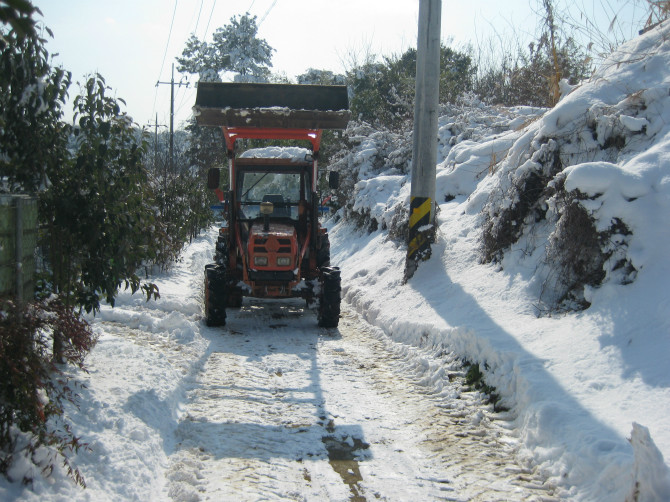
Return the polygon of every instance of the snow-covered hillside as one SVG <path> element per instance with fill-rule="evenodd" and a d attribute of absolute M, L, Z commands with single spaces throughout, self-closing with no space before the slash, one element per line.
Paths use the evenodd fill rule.
<path fill-rule="evenodd" d="M 526 460 L 552 476 L 567 498 L 581 500 L 670 500 L 670 472 L 663 459 L 670 458 L 670 272 L 667 253 L 670 246 L 670 64 L 670 27 L 666 24 L 619 48 L 588 82 L 566 92 L 559 104 L 551 110 L 493 108 L 471 103 L 440 119 L 440 162 L 437 172 L 438 231 L 432 257 L 406 285 L 402 284 L 405 247 L 387 236 L 409 201 L 409 179 L 395 162 L 384 162 L 386 139 L 378 134 L 358 139 L 358 146 L 341 164 L 358 175 L 353 203 L 330 221 L 334 260 L 342 267 L 345 296 L 366 318 L 399 341 L 450 350 L 483 368 L 488 384 L 496 386 L 504 405 L 514 410 Z M 379 230 L 372 233 L 352 229 L 351 220 Z"/>

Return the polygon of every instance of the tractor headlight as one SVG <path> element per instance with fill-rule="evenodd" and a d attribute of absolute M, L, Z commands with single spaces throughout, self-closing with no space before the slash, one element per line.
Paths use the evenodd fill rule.
<path fill-rule="evenodd" d="M 292 265 L 291 264 L 291 258 L 289 257 L 278 257 L 277 260 L 277 265 L 283 267 Z"/>
<path fill-rule="evenodd" d="M 268 264 L 268 258 L 265 256 L 255 256 L 254 259 L 254 265 L 259 266 L 267 266 Z"/>

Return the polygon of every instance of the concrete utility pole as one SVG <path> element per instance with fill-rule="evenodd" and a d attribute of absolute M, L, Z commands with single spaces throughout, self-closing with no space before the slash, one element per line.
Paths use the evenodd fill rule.
<path fill-rule="evenodd" d="M 169 84 L 171 87 L 170 119 L 170 143 L 169 147 L 170 167 L 170 172 L 173 173 L 174 172 L 173 165 L 173 148 L 174 130 L 173 126 L 174 120 L 174 88 L 175 84 L 174 79 L 174 64 L 172 64 L 172 73 L 170 82 L 162 82 L 158 81 L 156 84 L 156 88 L 160 84 Z M 188 88 L 190 84 L 188 82 L 184 83 L 181 81 L 177 84 L 180 88 L 183 85 Z"/>
<path fill-rule="evenodd" d="M 405 272 L 405 282 L 412 277 L 418 266 L 419 261 L 426 261 L 431 256 L 431 245 L 434 241 L 435 231 L 435 186 L 437 151 L 437 131 L 439 96 L 440 50 L 441 0 L 420 0 L 417 50 L 416 87 L 413 142 L 413 155 L 411 177 L 411 194 L 408 247 Z"/>

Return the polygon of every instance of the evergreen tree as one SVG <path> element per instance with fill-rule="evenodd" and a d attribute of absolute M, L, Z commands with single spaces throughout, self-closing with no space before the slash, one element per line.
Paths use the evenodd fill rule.
<path fill-rule="evenodd" d="M 350 105 L 354 117 L 367 122 L 393 128 L 400 127 L 402 123 L 413 116 L 417 49 L 410 48 L 400 56 L 384 57 L 381 63 L 372 60 L 354 68 L 346 75 L 353 96 Z M 442 45 L 440 53 L 440 103 L 453 102 L 462 94 L 471 89 L 474 72 L 470 56 Z"/>
<path fill-rule="evenodd" d="M 45 47 L 45 40 L 37 35 L 25 36 L 25 30 L 21 32 L 0 25 L 0 177 L 4 179 L 5 189 L 33 193 L 46 181 L 46 171 L 57 167 L 65 153 L 65 138 L 63 134 L 62 111 L 71 79 L 71 74 L 60 68 L 52 69 L 48 61 L 49 55 Z M 25 20 L 21 24 L 30 24 Z"/>
<path fill-rule="evenodd" d="M 346 85 L 346 76 L 339 74 L 334 74 L 333 71 L 310 68 L 304 73 L 297 76 L 297 80 L 298 84 L 325 85 Z"/>

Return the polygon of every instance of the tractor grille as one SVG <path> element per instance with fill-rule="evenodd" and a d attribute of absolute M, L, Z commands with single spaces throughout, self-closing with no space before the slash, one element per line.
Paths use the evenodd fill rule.
<path fill-rule="evenodd" d="M 276 240 L 279 246 L 277 250 L 273 252 L 280 253 L 291 253 L 291 239 L 287 238 L 277 238 Z M 266 245 L 269 238 L 256 238 L 254 241 L 254 246 L 253 251 L 256 253 L 267 253 L 268 251 Z"/>

